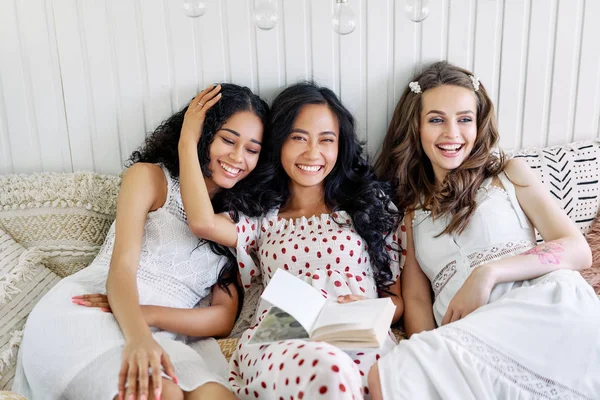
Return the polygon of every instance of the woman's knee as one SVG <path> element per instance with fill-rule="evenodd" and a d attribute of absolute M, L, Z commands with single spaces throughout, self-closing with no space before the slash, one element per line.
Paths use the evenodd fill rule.
<path fill-rule="evenodd" d="M 180 387 L 172 381 L 163 377 L 162 382 L 162 390 L 160 400 L 184 400 L 184 394 Z M 153 395 L 150 399 L 157 400 Z"/>
<path fill-rule="evenodd" d="M 381 385 L 379 372 L 378 367 L 378 362 L 370 368 L 368 375 L 368 384 L 370 389 L 371 399 L 374 400 L 382 400 L 383 398 Z"/>

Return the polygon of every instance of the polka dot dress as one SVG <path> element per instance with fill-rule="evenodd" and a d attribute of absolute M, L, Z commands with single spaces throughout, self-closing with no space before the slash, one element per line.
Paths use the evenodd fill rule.
<path fill-rule="evenodd" d="M 321 292 L 324 297 L 336 300 L 338 295 L 355 294 L 371 298 L 378 297 L 366 244 L 354 228 L 350 216 L 342 211 L 308 218 L 286 219 L 277 216 L 277 209 L 265 217 L 254 219 L 242 217 L 237 225 L 238 234 L 237 257 L 243 284 L 248 289 L 252 277 L 261 275 L 265 287 L 277 269 L 282 268 L 291 273 L 298 276 Z M 235 394 L 241 398 L 294 399 L 360 399 L 368 396 L 367 375 L 370 368 L 382 354 L 386 353 L 394 347 L 396 341 L 390 331 L 388 339 L 381 349 L 362 349 L 358 351 L 343 351 L 324 342 L 300 340 L 290 340 L 267 344 L 247 344 L 256 325 L 244 333 L 230 363 L 230 374 L 229 381 Z M 387 248 L 392 260 L 391 269 L 394 279 L 398 279 L 400 271 L 397 248 L 392 242 L 400 242 L 395 235 L 389 235 Z M 259 301 L 255 319 L 257 325 L 268 310 L 268 305 Z"/>

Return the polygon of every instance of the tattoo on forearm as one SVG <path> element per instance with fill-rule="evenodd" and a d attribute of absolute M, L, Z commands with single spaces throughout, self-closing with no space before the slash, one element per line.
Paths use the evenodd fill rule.
<path fill-rule="evenodd" d="M 537 255 L 540 263 L 545 264 L 560 264 L 561 259 L 562 255 L 558 253 L 561 253 L 565 251 L 560 242 L 550 242 L 538 246 L 526 251 L 521 254 L 526 255 Z"/>

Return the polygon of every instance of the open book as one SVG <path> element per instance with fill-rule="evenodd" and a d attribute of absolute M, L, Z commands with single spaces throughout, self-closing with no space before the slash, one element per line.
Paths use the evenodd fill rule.
<path fill-rule="evenodd" d="M 326 300 L 319 291 L 300 279 L 279 268 L 264 291 L 261 297 L 272 305 L 269 311 L 255 331 L 249 343 L 261 343 L 292 339 L 308 339 L 324 341 L 341 348 L 358 348 L 381 347 L 388 332 L 395 310 L 395 304 L 388 298 L 367 299 L 341 304 L 334 300 Z"/>

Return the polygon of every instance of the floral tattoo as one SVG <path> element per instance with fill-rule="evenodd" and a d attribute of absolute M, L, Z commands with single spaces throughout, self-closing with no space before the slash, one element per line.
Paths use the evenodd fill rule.
<path fill-rule="evenodd" d="M 561 258 L 560 252 L 561 253 L 565 251 L 560 242 L 549 242 L 533 248 L 522 253 L 524 255 L 537 255 L 540 263 L 545 264 L 560 264 Z"/>

